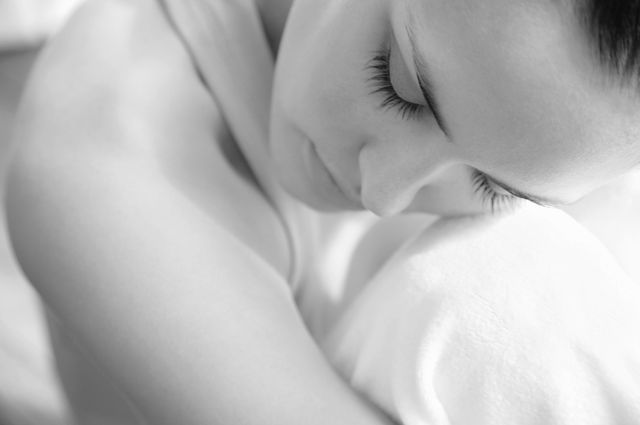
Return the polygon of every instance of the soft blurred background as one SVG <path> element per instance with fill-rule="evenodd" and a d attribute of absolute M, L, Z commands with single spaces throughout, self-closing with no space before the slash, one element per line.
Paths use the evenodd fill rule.
<path fill-rule="evenodd" d="M 35 295 L 18 269 L 10 250 L 3 218 L 0 227 L 0 425 L 70 425 L 67 410 L 55 376 L 40 305 Z M 33 62 L 46 39 L 54 34 L 81 0 L 0 0 L 0 196 L 3 192 L 6 167 L 11 147 L 12 128 L 21 93 Z"/>

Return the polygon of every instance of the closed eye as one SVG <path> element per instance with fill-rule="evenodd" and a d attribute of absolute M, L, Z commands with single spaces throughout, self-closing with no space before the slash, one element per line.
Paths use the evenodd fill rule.
<path fill-rule="evenodd" d="M 368 63 L 366 68 L 372 75 L 367 79 L 372 88 L 370 94 L 381 98 L 380 103 L 380 107 L 384 110 L 396 110 L 403 119 L 418 119 L 423 117 L 425 113 L 429 110 L 428 106 L 415 103 L 406 100 L 400 96 L 392 84 L 390 64 L 390 49 L 385 49 L 375 53 L 374 57 Z"/>
<path fill-rule="evenodd" d="M 515 206 L 522 198 L 517 197 L 506 191 L 500 186 L 495 184 L 490 177 L 478 170 L 473 170 L 472 175 L 472 179 L 473 191 L 480 199 L 483 205 L 487 206 L 492 213 L 507 210 Z"/>

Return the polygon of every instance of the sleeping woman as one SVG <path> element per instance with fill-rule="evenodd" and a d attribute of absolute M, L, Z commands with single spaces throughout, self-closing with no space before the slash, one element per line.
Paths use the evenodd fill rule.
<path fill-rule="evenodd" d="M 640 424 L 639 274 L 633 258 L 640 230 L 637 220 L 639 192 L 635 169 L 640 160 L 640 98 L 636 90 L 640 64 L 640 1 L 570 0 L 561 2 L 541 0 L 89 0 L 41 56 L 23 100 L 7 194 L 8 223 L 18 261 L 46 304 L 58 368 L 79 424 L 406 424 Z"/>

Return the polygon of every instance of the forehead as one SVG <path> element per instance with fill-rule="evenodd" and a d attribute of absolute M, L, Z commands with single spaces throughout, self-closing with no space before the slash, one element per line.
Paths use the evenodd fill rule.
<path fill-rule="evenodd" d="M 404 4 L 416 11 L 420 9 L 433 11 L 439 14 L 449 13 L 454 17 L 468 23 L 481 21 L 488 22 L 492 22 L 498 20 L 509 21 L 515 17 L 523 18 L 532 17 L 536 14 L 546 11 L 554 10 L 562 13 L 572 11 L 572 2 L 562 0 L 449 0 L 405 0 Z"/>
<path fill-rule="evenodd" d="M 483 46 L 482 53 L 487 54 L 501 52 L 505 53 L 549 47 L 550 42 L 571 42 L 572 49 L 586 48 L 586 43 L 574 12 L 574 8 L 566 1 L 555 0 L 408 0 L 397 4 L 402 4 L 408 20 L 418 27 L 441 40 L 447 39 L 454 43 L 458 42 L 456 46 L 470 52 L 472 47 Z M 487 41 L 494 49 L 489 50 Z"/>
<path fill-rule="evenodd" d="M 589 39 L 580 24 L 571 2 L 558 0 L 408 0 L 396 9 L 395 21 L 404 21 L 415 28 L 420 51 L 433 71 L 434 85 L 438 87 L 447 117 L 457 131 L 453 138 L 466 145 L 485 163 L 492 163 L 503 171 L 505 180 L 524 182 L 528 175 L 539 181 L 555 181 L 554 176 L 573 176 L 575 180 L 601 179 L 612 173 L 630 168 L 640 157 L 639 105 L 637 96 L 633 91 L 609 84 L 606 75 L 589 44 Z"/>

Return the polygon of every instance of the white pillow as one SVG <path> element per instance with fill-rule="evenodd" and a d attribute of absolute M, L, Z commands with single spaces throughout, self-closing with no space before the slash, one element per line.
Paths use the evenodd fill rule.
<path fill-rule="evenodd" d="M 439 222 L 400 250 L 360 293 L 332 329 L 323 347 L 330 360 L 351 384 L 403 425 L 540 425 L 616 425 L 640 423 L 640 285 L 630 281 L 605 248 L 595 238 L 564 213 L 532 207 L 505 218 L 462 219 Z"/>

